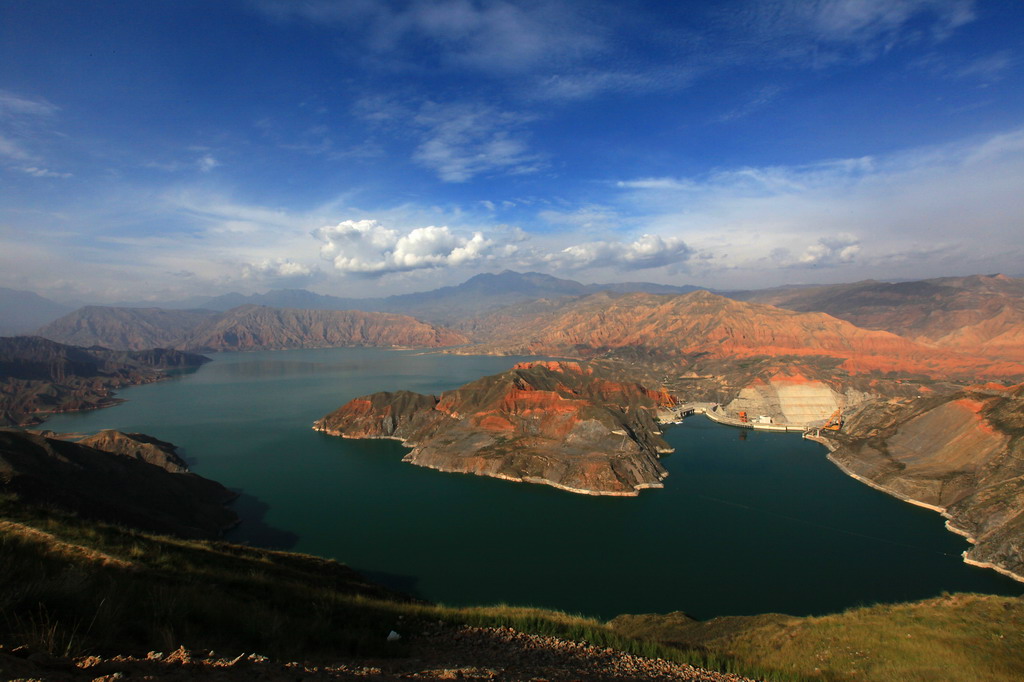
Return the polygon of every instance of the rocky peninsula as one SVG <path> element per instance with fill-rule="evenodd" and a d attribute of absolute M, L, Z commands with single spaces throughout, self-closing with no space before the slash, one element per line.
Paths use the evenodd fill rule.
<path fill-rule="evenodd" d="M 659 455 L 671 452 L 657 423 L 657 411 L 672 409 L 676 400 L 664 390 L 651 390 L 639 384 L 611 380 L 594 367 L 574 362 L 522 362 L 507 372 L 485 377 L 438 396 L 407 392 L 379 393 L 355 399 L 315 423 L 314 428 L 327 434 L 352 438 L 397 438 L 412 448 L 403 461 L 443 471 L 478 474 L 516 481 L 545 484 L 572 492 L 597 495 L 635 496 L 641 489 L 662 487 L 667 473 L 658 461 Z"/>

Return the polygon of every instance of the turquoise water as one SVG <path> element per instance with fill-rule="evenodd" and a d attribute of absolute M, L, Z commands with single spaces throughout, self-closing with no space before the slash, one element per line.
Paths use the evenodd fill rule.
<path fill-rule="evenodd" d="M 684 611 L 696 617 L 776 611 L 798 615 L 826 613 L 868 603 L 925 598 L 945 590 L 1022 594 L 1024 585 L 960 561 L 967 542 L 945 530 L 940 515 L 898 501 L 847 477 L 826 460 L 825 448 L 794 435 L 732 429 L 695 416 L 665 434 L 677 451 L 662 460 L 670 473 L 665 489 L 646 491 L 636 498 L 607 498 L 576 495 L 546 487 L 427 470 L 400 462 L 405 450 L 397 441 L 336 439 L 311 430 L 312 422 L 354 397 L 381 390 L 442 391 L 509 368 L 517 358 L 444 356 L 372 349 L 328 349 L 222 354 L 193 374 L 120 392 L 126 403 L 105 410 L 55 416 L 46 426 L 57 431 L 94 431 L 105 427 L 145 432 L 176 443 L 195 471 L 242 492 L 237 507 L 244 520 L 229 539 L 333 557 L 391 585 L 432 600 L 453 604 L 507 603 L 550 607 L 601 617 L 625 613 Z"/>

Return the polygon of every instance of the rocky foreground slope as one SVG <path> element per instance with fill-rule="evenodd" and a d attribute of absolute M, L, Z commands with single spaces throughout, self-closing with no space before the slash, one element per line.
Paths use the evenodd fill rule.
<path fill-rule="evenodd" d="M 174 452 L 174 446 L 144 435 L 106 432 L 85 440 L 89 445 L 12 429 L 0 429 L 0 492 L 16 495 L 26 503 L 68 510 L 84 518 L 121 524 L 145 530 L 193 538 L 214 538 L 237 522 L 237 514 L 223 506 L 237 496 L 218 483 L 189 472 L 186 465 Z"/>
<path fill-rule="evenodd" d="M 114 390 L 127 386 L 153 382 L 167 378 L 169 372 L 196 368 L 210 360 L 204 356 L 174 350 L 158 349 L 143 351 L 113 351 L 105 349 L 69 346 L 38 337 L 0 337 L 0 425 L 25 425 L 40 423 L 47 414 L 106 407 L 120 402 L 113 395 Z"/>
<path fill-rule="evenodd" d="M 829 457 L 847 473 L 896 497 L 940 511 L 947 519 L 947 528 L 968 537 L 973 546 L 965 557 L 969 562 L 994 568 L 1024 581 L 1024 385 L 1008 388 L 994 386 L 978 387 L 939 397 L 872 401 L 849 413 L 842 432 L 827 434 L 826 442 L 833 451 Z"/>
<path fill-rule="evenodd" d="M 670 451 L 655 420 L 658 409 L 670 409 L 676 401 L 665 391 L 650 390 L 638 384 L 612 381 L 592 367 L 572 362 L 529 362 L 516 365 L 511 371 L 478 380 L 438 396 L 407 392 L 379 393 L 355 399 L 315 423 L 314 428 L 328 434 L 356 438 L 398 438 L 413 448 L 404 461 L 444 471 L 478 474 L 518 481 L 547 484 L 573 492 L 604 495 L 635 495 L 643 488 L 661 487 L 666 473 L 657 456 Z"/>

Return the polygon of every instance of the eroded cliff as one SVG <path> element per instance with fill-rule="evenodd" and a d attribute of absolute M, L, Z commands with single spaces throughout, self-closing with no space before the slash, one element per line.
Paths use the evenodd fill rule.
<path fill-rule="evenodd" d="M 378 393 L 353 400 L 315 423 L 313 427 L 331 435 L 356 438 L 387 437 L 400 439 L 413 448 L 404 461 L 444 471 L 477 474 L 518 481 L 546 484 L 574 492 L 603 495 L 635 495 L 643 488 L 661 487 L 667 473 L 658 461 L 659 454 L 670 452 L 656 421 L 656 411 L 674 406 L 675 400 L 666 391 L 648 389 L 636 383 L 613 381 L 588 366 L 573 362 L 526 362 L 504 373 L 477 380 L 436 397 L 408 392 Z"/>

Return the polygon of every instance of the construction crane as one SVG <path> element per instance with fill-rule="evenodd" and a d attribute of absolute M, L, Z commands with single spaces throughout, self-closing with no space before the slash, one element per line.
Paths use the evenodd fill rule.
<path fill-rule="evenodd" d="M 822 428 L 826 430 L 839 431 L 843 425 L 844 422 L 842 412 L 842 408 L 837 408 L 832 414 Z"/>

